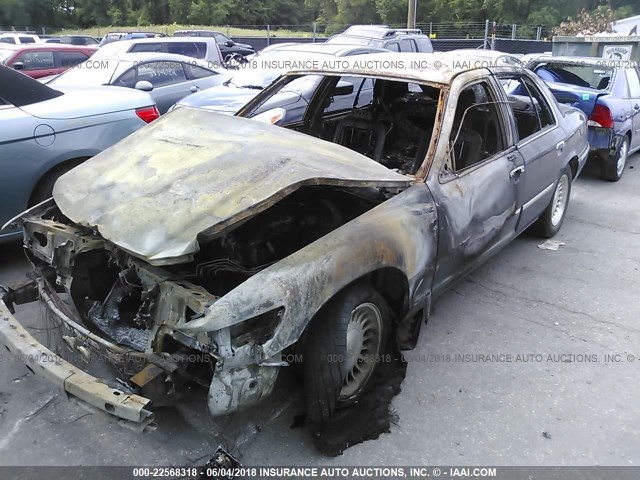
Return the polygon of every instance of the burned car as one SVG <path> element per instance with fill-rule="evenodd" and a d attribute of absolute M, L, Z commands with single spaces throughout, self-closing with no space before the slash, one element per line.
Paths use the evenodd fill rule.
<path fill-rule="evenodd" d="M 15 222 L 23 227 L 25 251 L 35 270 L 34 282 L 18 288 L 5 288 L 0 310 L 0 340 L 12 353 L 23 354 L 31 369 L 83 401 L 130 422 L 150 422 L 153 406 L 168 404 L 188 384 L 201 385 L 208 390 L 208 407 L 212 415 L 226 415 L 269 396 L 280 370 L 291 365 L 290 357 L 300 358 L 309 419 L 323 425 L 345 408 L 359 408 L 390 348 L 412 349 L 434 298 L 529 227 L 548 238 L 559 230 L 567 210 L 572 180 L 579 175 L 588 153 L 584 113 L 558 104 L 542 81 L 530 72 L 512 67 L 453 69 L 440 54 L 406 54 L 404 66 L 390 65 L 386 55 L 364 55 L 333 68 L 292 72 L 269 86 L 232 118 L 192 107 L 179 108 L 58 179 L 51 199 L 24 213 Z M 56 363 L 38 361 L 40 355 L 51 355 L 11 316 L 11 306 L 39 299 L 65 330 L 65 340 L 72 348 L 98 352 L 115 364 L 126 387 L 116 388 L 61 359 Z M 269 115 L 269 99 L 295 82 L 307 80 L 321 78 L 301 120 L 277 127 L 249 118 Z M 527 95 L 507 97 L 505 85 L 519 81 Z M 422 67 L 406 68 L 411 60 Z"/>

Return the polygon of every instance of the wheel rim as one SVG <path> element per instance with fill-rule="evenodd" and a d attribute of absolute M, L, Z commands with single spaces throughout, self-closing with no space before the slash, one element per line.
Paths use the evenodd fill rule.
<path fill-rule="evenodd" d="M 628 154 L 628 144 L 625 138 L 620 146 L 620 150 L 618 155 L 616 168 L 618 177 L 622 175 L 626 162 Z"/>
<path fill-rule="evenodd" d="M 567 203 L 568 200 L 569 184 L 568 176 L 564 173 L 560 178 L 556 187 L 553 200 L 553 209 L 551 217 L 551 222 L 553 226 L 557 226 L 563 218 Z"/>
<path fill-rule="evenodd" d="M 379 358 L 382 336 L 382 316 L 377 306 L 372 303 L 362 303 L 352 311 L 350 320 L 347 329 L 347 352 L 344 364 L 346 374 L 340 394 L 340 400 L 349 399 L 358 393 L 366 383 L 372 373 Z"/>

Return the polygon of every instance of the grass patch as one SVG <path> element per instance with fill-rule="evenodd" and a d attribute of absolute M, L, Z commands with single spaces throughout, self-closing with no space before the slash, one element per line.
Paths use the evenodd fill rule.
<path fill-rule="evenodd" d="M 272 37 L 298 37 L 313 38 L 312 26 L 304 26 L 305 30 L 294 30 L 283 28 L 272 28 L 267 32 L 266 27 L 248 27 L 246 28 L 240 27 L 190 25 L 180 25 L 172 24 L 170 25 L 155 25 L 143 27 L 131 26 L 114 26 L 96 27 L 84 29 L 64 29 L 46 33 L 52 35 L 77 34 L 101 37 L 110 32 L 145 31 L 163 33 L 170 36 L 177 30 L 193 29 L 200 30 L 214 30 L 231 36 L 246 37 L 244 36 L 267 37 L 268 33 Z M 324 37 L 324 34 L 317 33 L 315 37 Z"/>

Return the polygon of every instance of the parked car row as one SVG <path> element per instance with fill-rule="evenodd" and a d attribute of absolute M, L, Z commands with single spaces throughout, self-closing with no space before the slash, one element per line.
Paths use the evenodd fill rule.
<path fill-rule="evenodd" d="M 182 55 L 155 53 L 128 53 L 119 55 L 101 57 L 101 68 L 79 68 L 71 69 L 47 82 L 48 86 L 55 88 L 80 89 L 87 86 L 111 85 L 149 92 L 156 104 L 160 113 L 164 114 L 169 108 L 184 97 L 200 90 L 208 89 L 223 82 L 228 77 L 219 70 L 210 69 L 208 62 L 201 61 Z"/>

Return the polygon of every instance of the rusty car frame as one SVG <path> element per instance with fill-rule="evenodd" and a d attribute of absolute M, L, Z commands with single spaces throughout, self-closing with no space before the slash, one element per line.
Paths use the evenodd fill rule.
<path fill-rule="evenodd" d="M 233 118 L 194 108 L 180 108 L 59 178 L 52 198 L 32 208 L 11 222 L 23 228 L 25 251 L 34 268 L 34 280 L 20 287 L 3 288 L 0 306 L 0 340 L 11 352 L 22 355 L 31 370 L 53 382 L 69 395 L 143 428 L 153 420 L 153 408 L 178 400 L 185 385 L 201 385 L 208 390 L 208 408 L 217 417 L 256 403 L 271 393 L 280 369 L 289 365 L 287 351 L 301 353 L 308 417 L 320 424 L 366 395 L 383 355 L 391 348 L 412 349 L 434 298 L 530 226 L 547 238 L 557 233 L 566 212 L 572 182 L 583 167 L 588 151 L 585 114 L 557 103 L 545 85 L 531 73 L 517 67 L 451 68 L 444 54 L 406 54 L 404 66 L 386 64 L 388 56 L 363 55 L 345 67 L 291 72 L 260 93 Z M 73 351 L 96 352 L 117 367 L 122 381 L 119 387 L 90 375 L 52 353 L 32 337 L 12 315 L 13 305 L 41 299 L 49 317 L 65 329 L 65 342 Z M 269 100 L 290 83 L 311 75 L 323 77 L 302 121 L 274 126 L 247 118 L 270 112 Z M 519 80 L 529 94 L 524 98 L 509 98 L 503 85 Z M 422 68 L 406 68 L 414 59 Z M 41 361 L 52 354 L 57 362 Z"/>

